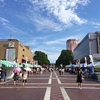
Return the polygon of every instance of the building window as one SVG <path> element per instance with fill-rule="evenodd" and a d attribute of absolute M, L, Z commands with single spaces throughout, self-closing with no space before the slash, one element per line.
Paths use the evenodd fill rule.
<path fill-rule="evenodd" d="M 25 49 L 22 50 L 25 51 Z"/>
<path fill-rule="evenodd" d="M 24 57 L 24 55 L 21 56 Z"/>

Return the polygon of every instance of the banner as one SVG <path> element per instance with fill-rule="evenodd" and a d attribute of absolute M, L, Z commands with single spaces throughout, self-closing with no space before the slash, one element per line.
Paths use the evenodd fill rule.
<path fill-rule="evenodd" d="M 87 67 L 87 59 L 88 58 L 84 57 L 85 61 L 84 67 Z"/>
<path fill-rule="evenodd" d="M 93 56 L 91 55 L 89 55 L 90 59 L 90 61 L 93 65 L 94 66 L 93 60 Z"/>
<path fill-rule="evenodd" d="M 9 43 L 9 47 L 14 47 L 14 42 L 10 41 Z"/>

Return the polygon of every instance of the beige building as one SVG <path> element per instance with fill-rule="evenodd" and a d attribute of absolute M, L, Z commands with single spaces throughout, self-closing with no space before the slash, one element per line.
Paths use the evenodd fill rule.
<path fill-rule="evenodd" d="M 71 50 L 73 52 L 75 48 L 78 44 L 78 40 L 74 39 L 68 39 L 66 43 L 67 50 Z"/>
<path fill-rule="evenodd" d="M 16 62 L 20 63 L 28 61 L 26 62 L 32 62 L 33 56 L 32 52 L 31 51 L 29 46 L 24 46 L 21 42 L 16 39 L 7 39 L 5 40 L 1 39 L 0 42 L 0 60 L 3 59 L 5 59 L 9 61 L 18 61 Z"/>

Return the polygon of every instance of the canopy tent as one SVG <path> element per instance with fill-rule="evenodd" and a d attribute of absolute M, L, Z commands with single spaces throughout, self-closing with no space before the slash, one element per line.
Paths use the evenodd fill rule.
<path fill-rule="evenodd" d="M 41 68 L 42 66 L 35 64 L 32 66 L 36 68 Z"/>
<path fill-rule="evenodd" d="M 12 62 L 5 60 L 0 60 L 0 64 L 5 67 L 13 67 L 15 65 L 16 67 L 20 67 L 22 66 L 17 63 Z"/>
<path fill-rule="evenodd" d="M 0 64 L 1 62 L 2 66 L 9 67 L 13 67 L 13 64 L 11 62 L 4 60 L 0 60 Z"/>
<path fill-rule="evenodd" d="M 98 64 L 95 64 L 94 68 L 96 69 L 100 69 L 100 62 L 96 63 Z"/>
<path fill-rule="evenodd" d="M 21 64 L 27 67 L 31 67 L 40 68 L 42 66 L 35 64 L 31 64 L 27 63 L 23 63 Z"/>
<path fill-rule="evenodd" d="M 86 67 L 86 64 L 85 63 L 81 63 L 80 66 L 78 64 L 74 64 L 66 65 L 66 68 L 73 67 Z"/>
<path fill-rule="evenodd" d="M 33 65 L 28 63 L 22 63 L 22 65 L 29 67 L 33 67 Z"/>
<path fill-rule="evenodd" d="M 86 65 L 89 67 L 95 66 L 93 67 L 100 65 L 100 62 L 93 62 L 93 63 Z"/>

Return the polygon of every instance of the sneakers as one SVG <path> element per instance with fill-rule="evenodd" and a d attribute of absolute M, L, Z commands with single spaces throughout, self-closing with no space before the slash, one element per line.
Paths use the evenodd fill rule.
<path fill-rule="evenodd" d="M 79 87 L 77 88 L 82 89 L 82 87 Z"/>
<path fill-rule="evenodd" d="M 82 89 L 82 87 L 79 88 Z"/>

